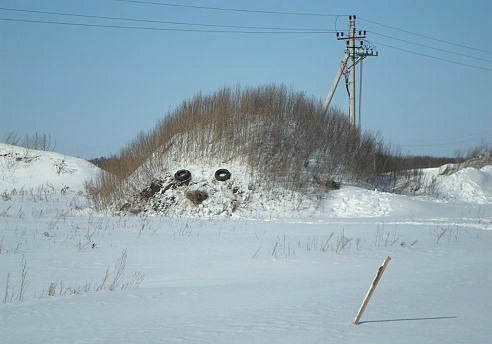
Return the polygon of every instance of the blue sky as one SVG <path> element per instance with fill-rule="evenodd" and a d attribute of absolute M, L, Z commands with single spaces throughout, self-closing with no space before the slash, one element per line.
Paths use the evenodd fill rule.
<path fill-rule="evenodd" d="M 138 30 L 4 21 L 0 20 L 0 142 L 10 131 L 18 134 L 47 133 L 56 140 L 56 151 L 86 158 L 106 156 L 117 152 L 140 132 L 149 130 L 170 110 L 198 92 L 211 93 L 224 86 L 254 86 L 274 83 L 281 84 L 323 100 L 327 94 L 344 51 L 344 43 L 336 40 L 335 33 L 311 34 L 240 34 Z M 492 143 L 492 27 L 489 22 L 492 6 L 490 1 L 280 1 L 170 0 L 171 3 L 213 7 L 347 15 L 357 14 L 357 28 L 368 31 L 368 39 L 378 47 L 379 56 L 365 59 L 363 73 L 362 127 L 380 135 L 388 142 L 399 146 L 404 154 L 453 155 L 458 150 L 464 151 L 483 142 Z M 197 8 L 162 6 L 111 0 L 76 0 L 16 1 L 0 0 L 0 18 L 81 23 L 86 24 L 205 29 L 204 27 L 121 21 L 9 11 L 4 9 L 19 9 L 114 17 L 127 17 L 151 20 L 227 25 L 303 28 L 334 30 L 347 30 L 347 17 L 289 15 L 206 10 Z M 348 113 L 348 98 L 344 87 L 339 87 L 332 104 Z M 393 27 L 456 43 L 452 45 L 386 27 Z M 413 54 L 392 47 L 454 61 L 458 64 Z M 400 40 L 410 41 L 422 45 L 413 45 Z M 152 0 L 167 4 L 165 0 Z"/>

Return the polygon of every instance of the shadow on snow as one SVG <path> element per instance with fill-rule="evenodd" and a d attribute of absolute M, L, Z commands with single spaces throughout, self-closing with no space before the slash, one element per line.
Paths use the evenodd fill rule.
<path fill-rule="evenodd" d="M 410 318 L 391 319 L 379 320 L 374 320 L 362 321 L 358 324 L 375 323 L 391 322 L 412 321 L 435 320 L 451 319 L 455 319 L 458 317 L 456 316 L 442 316 L 438 317 L 430 317 Z"/>

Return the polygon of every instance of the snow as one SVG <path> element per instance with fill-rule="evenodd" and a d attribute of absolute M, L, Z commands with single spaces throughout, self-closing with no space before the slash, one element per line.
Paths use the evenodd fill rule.
<path fill-rule="evenodd" d="M 492 203 L 492 165 L 475 164 L 481 168 L 444 165 L 440 168 L 423 169 L 417 180 L 411 180 L 406 187 L 416 197 L 412 197 L 362 188 L 357 186 L 345 185 L 339 190 L 326 191 L 320 183 L 311 181 L 313 174 L 309 166 L 316 163 L 310 160 L 307 168 L 300 173 L 310 187 L 308 194 L 295 191 L 278 181 L 272 182 L 259 175 L 251 165 L 240 156 L 225 160 L 221 159 L 219 152 L 211 153 L 204 157 L 200 151 L 182 152 L 182 142 L 190 141 L 181 135 L 176 135 L 168 146 L 148 159 L 129 177 L 121 185 L 113 210 L 123 210 L 119 213 L 139 213 L 149 215 L 180 216 L 203 218 L 215 218 L 222 217 L 262 219 L 284 218 L 313 218 L 322 220 L 328 218 L 412 217 L 414 206 L 419 208 L 418 217 L 432 218 L 437 215 L 446 217 L 451 213 L 441 214 L 441 203 L 447 203 L 455 215 L 457 221 L 464 216 L 461 204 L 465 203 L 467 209 Z M 150 197 L 140 197 L 139 193 L 149 186 L 152 180 L 159 180 L 163 185 L 162 189 Z M 173 177 L 176 171 L 187 168 L 191 173 L 192 177 L 189 183 L 177 185 Z M 193 204 L 186 196 L 189 192 L 199 191 L 207 194 L 208 198 L 198 205 Z M 231 179 L 225 182 L 215 181 L 214 172 L 225 167 L 232 173 Z M 410 199 L 413 206 L 407 206 Z"/>
<path fill-rule="evenodd" d="M 490 165 L 480 168 L 468 167 L 461 169 L 449 175 L 446 173 L 449 169 L 448 164 L 438 168 L 422 169 L 424 184 L 420 194 L 431 194 L 443 200 L 449 200 L 466 202 L 471 203 L 488 204 L 492 202 L 492 166 Z"/>
<path fill-rule="evenodd" d="M 424 172 L 438 180 L 439 193 L 404 196 L 349 186 L 328 193 L 319 199 L 303 198 L 296 194 L 266 193 L 258 186 L 239 210 L 224 217 L 223 208 L 230 204 L 230 187 L 238 186 L 247 194 L 252 180 L 240 162 L 177 163 L 168 173 L 187 167 L 195 177 L 188 187 L 208 189 L 211 196 L 197 212 L 181 198 L 183 212 L 169 216 L 153 216 L 149 213 L 137 216 L 100 214 L 92 210 L 83 189 L 83 181 L 94 177 L 95 168 L 81 160 L 50 153 L 29 151 L 28 156 L 40 156 L 29 163 L 2 158 L 0 208 L 0 330 L 2 343 L 324 343 L 488 343 L 492 341 L 492 332 L 488 321 L 492 315 L 492 301 L 489 295 L 492 288 L 492 246 L 491 166 L 461 170 L 448 176 L 441 176 L 438 169 Z M 358 326 L 351 324 L 376 272 L 386 255 L 392 258 Z M 231 184 L 213 182 L 213 172 L 222 166 L 232 171 Z M 58 174 L 53 164 L 65 160 L 72 173 Z M 24 154 L 23 149 L 2 145 L 1 153 Z M 31 188 L 30 192 L 12 192 L 14 188 Z M 64 186 L 70 186 L 64 193 L 59 190 Z M 186 190 L 175 189 L 176 196 Z M 46 183 L 54 188 L 39 188 Z M 21 280 L 24 266 L 25 286 Z"/>
<path fill-rule="evenodd" d="M 492 203 L 492 166 L 488 165 L 480 169 L 469 167 L 458 171 L 448 176 L 438 176 L 438 192 L 445 196 L 447 199 L 461 200 L 467 202 L 474 202 L 484 204 Z"/>
<path fill-rule="evenodd" d="M 71 157 L 56 153 L 29 149 L 21 147 L 0 143 L 0 192 L 15 190 L 31 190 L 40 188 L 49 188 L 59 190 L 68 186 L 71 190 L 80 191 L 85 189 L 85 182 L 96 176 L 99 170 L 97 167 L 82 159 Z"/>

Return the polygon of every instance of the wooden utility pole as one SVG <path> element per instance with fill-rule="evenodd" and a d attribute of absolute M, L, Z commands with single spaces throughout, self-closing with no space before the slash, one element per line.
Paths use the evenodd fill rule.
<path fill-rule="evenodd" d="M 340 79 L 342 74 L 345 72 L 349 55 L 346 51 L 344 57 L 340 63 L 339 69 L 336 75 L 333 83 L 332 86 L 329 91 L 325 101 L 323 107 L 325 114 L 328 109 Z"/>
<path fill-rule="evenodd" d="M 347 90 L 349 94 L 349 121 L 354 129 L 356 126 L 356 98 L 355 71 L 356 65 L 368 56 L 378 56 L 378 53 L 375 47 L 367 44 L 366 37 L 366 31 L 356 31 L 356 15 L 351 15 L 349 18 L 349 27 L 348 32 L 337 32 L 337 40 L 342 40 L 346 41 L 346 47 L 344 59 L 342 61 L 338 70 L 333 84 L 329 91 L 328 95 L 323 106 L 324 114 L 328 111 L 331 101 L 339 81 L 343 73 L 346 77 Z M 359 91 L 359 130 L 360 128 L 360 112 L 361 92 L 362 88 L 360 86 Z M 359 81 L 362 82 L 362 74 Z"/>
<path fill-rule="evenodd" d="M 387 266 L 392 257 L 388 256 L 387 256 L 383 262 L 383 263 L 379 268 L 373 281 L 368 291 L 358 312 L 354 321 L 354 324 L 358 325 L 363 314 L 372 295 Z"/>
<path fill-rule="evenodd" d="M 349 120 L 351 125 L 355 128 L 355 67 L 356 63 L 355 48 L 355 36 L 356 38 L 355 32 L 356 28 L 355 27 L 355 23 L 356 15 L 352 16 L 349 16 L 349 40 L 347 41 L 350 57 L 349 80 Z"/>

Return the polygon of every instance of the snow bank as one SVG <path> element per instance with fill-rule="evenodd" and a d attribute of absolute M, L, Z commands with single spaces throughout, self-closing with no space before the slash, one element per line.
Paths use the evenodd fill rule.
<path fill-rule="evenodd" d="M 62 190 L 83 191 L 85 182 L 90 180 L 95 177 L 99 170 L 96 166 L 83 159 L 66 156 L 58 153 L 34 150 L 16 146 L 0 143 L 0 192 L 16 190 L 26 190 L 37 189 L 46 187 L 57 190 Z"/>
<path fill-rule="evenodd" d="M 389 215 L 392 209 L 390 200 L 391 196 L 390 194 L 368 190 L 353 186 L 342 187 L 341 190 L 331 192 L 323 203 L 323 214 L 335 217 L 342 217 L 346 218 L 355 217 L 372 217 Z"/>
<path fill-rule="evenodd" d="M 449 175 L 445 173 L 449 167 L 445 165 L 440 168 L 436 168 L 423 170 L 426 187 L 424 188 L 424 192 L 433 194 L 439 198 L 448 201 L 455 201 L 482 204 L 488 204 L 492 203 L 492 165 L 485 166 L 481 168 L 468 167 L 460 170 Z"/>

